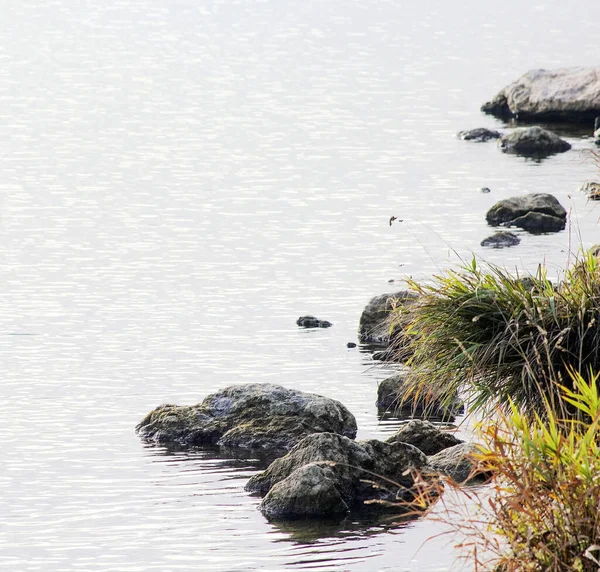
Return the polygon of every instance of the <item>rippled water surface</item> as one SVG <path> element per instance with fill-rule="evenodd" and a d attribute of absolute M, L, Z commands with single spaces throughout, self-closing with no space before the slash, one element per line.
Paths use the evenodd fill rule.
<path fill-rule="evenodd" d="M 322 570 L 456 570 L 455 553 L 446 539 L 422 542 L 440 529 L 430 518 L 399 526 L 362 515 L 336 525 L 324 523 L 269 524 L 256 509 L 259 500 L 244 493 L 243 484 L 261 465 L 255 458 L 228 458 L 213 451 L 178 452 L 143 446 L 132 431 L 140 418 L 159 403 L 190 404 L 231 383 L 269 381 L 339 399 L 357 416 L 360 438 L 385 437 L 396 425 L 378 421 L 374 404 L 377 384 L 388 372 L 374 365 L 368 353 L 345 347 L 355 339 L 359 313 L 371 296 L 400 289 L 403 276 L 425 278 L 472 252 L 493 262 L 531 270 L 544 259 L 554 273 L 564 267 L 571 250 L 598 242 L 598 209 L 575 189 L 596 171 L 581 151 L 593 147 L 583 131 L 563 131 L 575 149 L 539 162 L 501 154 L 494 145 L 462 142 L 454 134 L 465 127 L 507 127 L 478 111 L 480 104 L 529 68 L 596 64 L 600 4 L 589 2 L 447 2 L 244 0 L 5 0 L 0 6 L 0 266 L 2 289 L 0 414 L 3 427 L 0 480 L 0 569 L 9 571 Z M 485 252 L 478 243 L 490 233 L 483 215 L 496 200 L 532 191 L 553 192 L 570 212 L 569 230 L 550 236 L 524 235 L 518 248 Z M 295 318 L 308 312 L 335 323 L 328 330 L 299 330 Z M 404 222 L 388 225 L 392 214 Z"/>

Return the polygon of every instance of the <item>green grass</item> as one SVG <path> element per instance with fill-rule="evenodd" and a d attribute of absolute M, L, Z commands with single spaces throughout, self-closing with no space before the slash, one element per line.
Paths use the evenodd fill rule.
<path fill-rule="evenodd" d="M 527 411 L 546 414 L 546 400 L 566 414 L 571 406 L 559 398 L 557 384 L 569 384 L 568 367 L 575 371 L 600 370 L 600 265 L 593 253 L 588 251 L 567 271 L 561 283 L 553 284 L 547 279 L 545 268 L 541 265 L 535 275 L 514 276 L 498 266 L 491 265 L 479 266 L 475 260 L 459 269 L 436 277 L 432 285 L 422 285 L 410 280 L 408 286 L 420 296 L 411 306 L 396 308 L 395 322 L 404 324 L 398 344 L 404 356 L 408 345 L 409 363 L 412 372 L 409 377 L 410 395 L 425 397 L 429 394 L 443 395 L 448 402 L 459 392 L 466 392 L 470 398 L 472 408 L 482 410 L 498 405 L 508 412 L 510 402 Z"/>

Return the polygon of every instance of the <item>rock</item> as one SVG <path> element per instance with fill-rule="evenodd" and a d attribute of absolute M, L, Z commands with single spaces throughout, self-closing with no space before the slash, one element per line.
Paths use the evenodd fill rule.
<path fill-rule="evenodd" d="M 529 157 L 543 158 L 556 153 L 560 153 L 571 149 L 571 145 L 552 132 L 537 126 L 530 127 L 517 129 L 510 133 L 501 137 L 498 142 L 498 145 L 503 152 L 516 154 Z"/>
<path fill-rule="evenodd" d="M 324 320 L 320 320 L 313 316 L 304 316 L 299 318 L 296 322 L 297 325 L 306 328 L 326 328 L 332 326 L 331 322 Z"/>
<path fill-rule="evenodd" d="M 464 442 L 459 439 L 453 434 L 447 431 L 443 431 L 428 421 L 416 419 L 413 419 L 399 429 L 396 433 L 386 440 L 386 443 L 392 443 L 401 442 L 413 445 L 426 455 L 433 455 L 443 450 L 455 446 Z"/>
<path fill-rule="evenodd" d="M 551 232 L 557 232 L 563 230 L 566 224 L 566 219 L 561 218 L 537 212 L 530 212 L 509 222 L 507 225 L 511 226 L 515 226 L 531 233 L 537 234 Z"/>
<path fill-rule="evenodd" d="M 444 404 L 442 398 L 429 393 L 427 397 L 415 398 L 411 395 L 407 396 L 408 391 L 407 380 L 410 370 L 406 368 L 383 380 L 378 386 L 377 399 L 376 404 L 380 415 L 404 418 L 417 417 L 430 418 L 452 422 L 458 414 L 463 411 L 463 405 L 457 397 L 448 404 Z"/>
<path fill-rule="evenodd" d="M 516 117 L 520 119 L 535 118 L 573 122 L 593 122 L 594 118 L 600 114 L 600 67 L 577 67 L 552 70 L 531 70 L 503 89 L 492 100 L 481 107 L 482 111 L 500 117 Z"/>
<path fill-rule="evenodd" d="M 151 412 L 137 425 L 136 431 L 145 441 L 161 444 L 176 444 L 188 446 L 211 445 L 249 449 L 260 449 L 263 453 L 286 452 L 307 435 L 324 432 L 340 434 L 354 439 L 357 429 L 355 418 L 340 402 L 314 394 L 299 391 L 268 383 L 256 383 L 228 387 L 206 397 L 200 404 L 189 406 L 162 405 Z"/>
<path fill-rule="evenodd" d="M 491 192 L 491 190 L 487 187 L 483 187 L 479 189 L 481 193 L 482 193 L 486 194 Z"/>
<path fill-rule="evenodd" d="M 444 449 L 434 455 L 427 457 L 432 468 L 449 477 L 457 483 L 462 484 L 471 483 L 486 480 L 491 476 L 489 474 L 479 469 L 477 461 L 470 456 L 477 451 L 478 447 L 471 443 L 461 443 L 449 448 Z"/>
<path fill-rule="evenodd" d="M 417 295 L 408 291 L 400 291 L 392 294 L 384 294 L 372 298 L 364 309 L 360 318 L 359 325 L 359 340 L 364 343 L 389 344 L 390 339 L 391 313 L 395 305 L 407 305 L 416 299 Z"/>
<path fill-rule="evenodd" d="M 322 517 L 331 515 L 330 510 L 337 514 L 343 507 L 331 489 L 332 483 L 347 507 L 352 508 L 368 501 L 411 501 L 415 495 L 414 471 L 423 471 L 428 474 L 422 478 L 435 478 L 429 474 L 426 456 L 414 446 L 404 443 L 386 443 L 375 440 L 356 442 L 337 434 L 323 433 L 308 436 L 299 443 L 286 455 L 276 460 L 264 471 L 251 477 L 245 490 L 265 496 L 260 506 L 261 510 L 271 518 L 294 518 L 300 515 Z M 314 497 L 324 494 L 327 508 L 318 506 L 310 494 L 306 506 L 302 506 L 302 493 L 310 483 L 317 487 Z M 322 473 L 310 467 L 321 467 Z"/>
<path fill-rule="evenodd" d="M 589 182 L 589 181 L 582 184 L 580 188 L 580 191 L 584 192 L 590 200 L 600 200 L 600 183 L 596 182 Z"/>
<path fill-rule="evenodd" d="M 497 131 L 484 128 L 477 128 L 475 129 L 461 131 L 458 133 L 458 137 L 463 140 L 481 142 L 485 142 L 492 139 L 497 139 L 501 137 L 501 133 Z"/>
<path fill-rule="evenodd" d="M 260 509 L 268 519 L 273 520 L 334 516 L 349 512 L 349 508 L 335 485 L 335 476 L 331 468 L 314 463 L 310 463 L 295 470 L 290 475 L 273 486 L 261 502 Z"/>
<path fill-rule="evenodd" d="M 348 342 L 347 345 L 348 348 L 353 348 L 357 347 L 357 344 L 353 342 Z"/>
<path fill-rule="evenodd" d="M 480 243 L 482 247 L 503 248 L 518 245 L 520 242 L 520 238 L 512 232 L 506 231 L 498 231 L 493 235 L 489 236 Z"/>
<path fill-rule="evenodd" d="M 487 212 L 486 217 L 488 224 L 495 226 L 503 224 L 509 226 L 517 219 L 526 215 L 531 212 L 540 213 L 561 219 L 566 220 L 567 212 L 553 195 L 545 194 L 529 194 L 518 197 L 514 197 L 502 200 L 497 203 Z"/>

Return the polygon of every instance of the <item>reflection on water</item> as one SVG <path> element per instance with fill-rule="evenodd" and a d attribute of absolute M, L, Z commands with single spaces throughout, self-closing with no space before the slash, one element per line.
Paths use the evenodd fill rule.
<path fill-rule="evenodd" d="M 596 27 L 600 4 L 582 1 L 528 5 L 511 0 L 493 8 L 477 1 L 412 3 L 358 1 L 242 0 L 30 0 L 0 4 L 0 210 L 2 299 L 0 415 L 4 422 L 0 492 L 0 570 L 172 571 L 326 570 L 455 570 L 453 550 L 440 540 L 418 549 L 438 528 L 428 516 L 397 528 L 357 518 L 315 534 L 266 522 L 243 487 L 263 460 L 197 451 L 168 451 L 142 446 L 133 429 L 146 413 L 161 403 L 192 404 L 228 384 L 265 381 L 341 400 L 357 417 L 360 438 L 386 438 L 399 421 L 377 419 L 376 386 L 391 370 L 346 343 L 356 342 L 358 317 L 371 296 L 397 290 L 406 275 L 423 280 L 474 253 L 498 264 L 532 269 L 543 259 L 556 274 L 579 244 L 597 243 L 597 207 L 575 191 L 583 180 L 598 178 L 594 165 L 580 159 L 593 143 L 576 131 L 562 132 L 574 150 L 538 163 L 503 154 L 492 144 L 471 145 L 456 138 L 457 131 L 474 127 L 507 128 L 499 120 L 480 114 L 478 106 L 529 68 L 596 64 Z M 485 252 L 478 243 L 490 233 L 483 214 L 498 199 L 533 191 L 553 192 L 571 214 L 567 232 L 538 236 L 523 234 L 520 246 L 511 249 Z M 333 322 L 327 330 L 302 331 L 294 321 L 307 313 Z M 459 435 L 469 435 L 469 425 L 459 419 Z M 404 222 L 389 226 L 391 215 Z"/>

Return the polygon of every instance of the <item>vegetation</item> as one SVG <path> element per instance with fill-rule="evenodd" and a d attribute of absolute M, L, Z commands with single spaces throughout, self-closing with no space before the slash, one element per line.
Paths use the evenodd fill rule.
<path fill-rule="evenodd" d="M 473 561 L 475 570 L 494 570 L 499 572 L 596 571 L 600 568 L 600 449 L 598 443 L 598 425 L 600 421 L 600 401 L 597 384 L 598 375 L 590 375 L 586 381 L 580 373 L 572 372 L 572 388 L 560 387 L 561 397 L 574 408 L 570 420 L 560 418 L 548 401 L 544 417 L 524 412 L 512 403 L 509 413 L 501 413 L 496 424 L 487 423 L 482 430 L 483 444 L 475 456 L 481 467 L 496 474 L 490 486 L 484 490 L 452 489 L 455 493 L 470 498 L 468 503 L 445 504 L 447 512 L 441 517 L 465 540 L 460 546 L 468 552 L 464 555 Z M 478 507 L 478 512 L 473 513 L 473 506 Z"/>
<path fill-rule="evenodd" d="M 573 265 L 559 284 L 554 284 L 547 278 L 545 268 L 540 266 L 536 274 L 523 277 L 513 276 L 497 266 L 490 265 L 480 268 L 475 260 L 458 270 L 437 277 L 432 285 L 422 285 L 409 280 L 409 287 L 420 295 L 416 303 L 396 308 L 395 320 L 403 324 L 403 334 L 398 342 L 399 354 L 412 356 L 407 360 L 413 373 L 409 376 L 409 396 L 426 398 L 428 394 L 443 395 L 449 404 L 459 390 L 466 391 L 472 399 L 472 408 L 483 409 L 498 405 L 509 412 L 511 403 L 524 410 L 546 415 L 546 400 L 557 411 L 567 415 L 569 407 L 558 396 L 558 385 L 568 385 L 572 382 L 567 372 L 571 368 L 580 373 L 589 369 L 600 370 L 600 261 L 591 250 Z"/>

